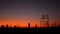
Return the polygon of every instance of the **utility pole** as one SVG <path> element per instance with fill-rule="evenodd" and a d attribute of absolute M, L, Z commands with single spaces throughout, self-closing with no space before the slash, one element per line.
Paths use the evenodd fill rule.
<path fill-rule="evenodd" d="M 47 27 L 49 27 L 49 14 L 45 15 L 46 14 L 43 14 L 41 20 L 41 22 L 45 24 L 46 24 Z M 42 24 L 42 25 L 43 25 L 44 24 Z"/>

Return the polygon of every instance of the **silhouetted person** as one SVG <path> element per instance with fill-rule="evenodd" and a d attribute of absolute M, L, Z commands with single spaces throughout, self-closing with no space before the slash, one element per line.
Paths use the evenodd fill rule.
<path fill-rule="evenodd" d="M 30 28 L 30 22 L 28 22 L 28 28 Z"/>
<path fill-rule="evenodd" d="M 52 24 L 55 26 L 53 27 L 56 27 L 56 23 Z"/>
<path fill-rule="evenodd" d="M 60 23 L 59 26 L 60 28 Z"/>
<path fill-rule="evenodd" d="M 15 28 L 17 28 L 16 24 L 14 27 Z"/>
<path fill-rule="evenodd" d="M 6 28 L 8 28 L 8 24 L 6 24 Z"/>
<path fill-rule="evenodd" d="M 11 25 L 9 28 L 13 28 Z"/>
<path fill-rule="evenodd" d="M 35 26 L 37 29 L 37 24 Z"/>
<path fill-rule="evenodd" d="M 17 27 L 20 28 L 20 26 Z"/>

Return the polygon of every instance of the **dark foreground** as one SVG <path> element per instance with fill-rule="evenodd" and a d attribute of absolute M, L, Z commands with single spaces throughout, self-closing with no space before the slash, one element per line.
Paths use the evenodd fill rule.
<path fill-rule="evenodd" d="M 60 32 L 60 27 L 56 27 L 44 28 L 19 28 L 21 27 L 16 28 L 15 26 L 15 28 L 9 27 L 11 28 L 5 27 L 7 28 L 1 27 L 0 30 L 0 32 L 15 32 L 13 33 L 18 32 L 19 33 L 23 32 L 28 33 L 28 32 L 32 33 L 30 32 L 35 33 L 46 32 Z"/>

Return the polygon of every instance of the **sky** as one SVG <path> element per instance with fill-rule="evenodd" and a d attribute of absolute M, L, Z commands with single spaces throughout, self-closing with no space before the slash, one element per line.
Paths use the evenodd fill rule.
<path fill-rule="evenodd" d="M 26 27 L 28 24 L 29 21 L 32 27 L 35 26 L 36 23 L 39 27 L 40 26 L 42 14 L 49 14 L 49 22 L 50 24 L 57 23 L 55 24 L 60 24 L 60 1 L 58 0 L 0 0 L 0 25 L 6 25 L 6 24 L 14 26 L 13 25 L 21 26 L 22 27 Z"/>

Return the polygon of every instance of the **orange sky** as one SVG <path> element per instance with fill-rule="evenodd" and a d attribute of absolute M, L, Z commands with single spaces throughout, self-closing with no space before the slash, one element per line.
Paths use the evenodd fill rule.
<path fill-rule="evenodd" d="M 41 27 L 41 20 L 39 19 L 35 20 L 31 19 L 32 18 L 22 20 L 21 18 L 21 20 L 17 19 L 18 20 L 11 19 L 13 20 L 9 20 L 5 18 L 1 20 L 0 21 L 0 26 L 3 25 L 9 24 L 8 25 L 13 27 L 15 25 L 22 27 L 28 27 L 28 22 L 30 21 L 31 27 L 35 27 L 35 25 L 36 23 L 38 27 Z M 50 26 L 54 26 L 52 24 L 54 23 L 50 21 L 52 20 L 48 21 L 50 22 Z M 44 24 L 43 27 L 45 26 Z M 59 24 L 58 22 L 57 24 Z M 29 19 L 30 19 L 31 20 L 29 20 Z"/>

